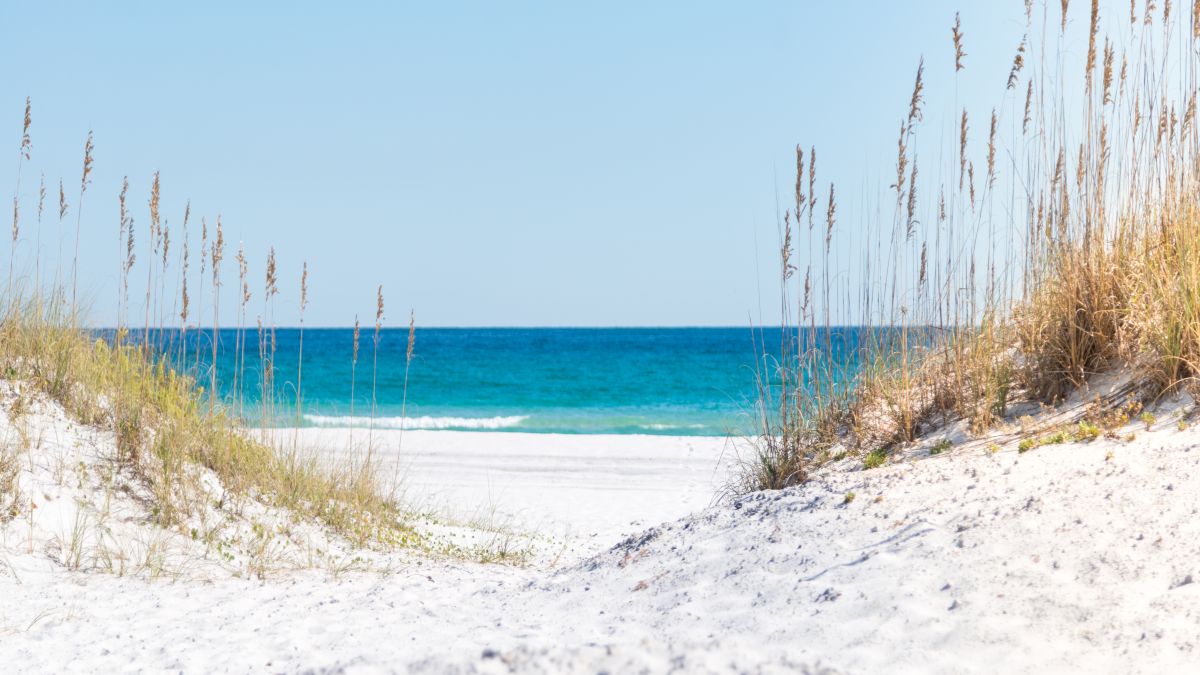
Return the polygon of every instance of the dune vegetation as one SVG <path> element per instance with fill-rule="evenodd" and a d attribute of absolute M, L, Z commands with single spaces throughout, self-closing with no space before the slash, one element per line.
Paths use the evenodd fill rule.
<path fill-rule="evenodd" d="M 152 524 L 216 546 L 220 528 L 196 527 L 214 508 L 239 510 L 233 501 L 246 500 L 291 514 L 296 519 L 318 524 L 355 545 L 382 548 L 427 546 L 409 523 L 411 516 L 400 500 L 399 475 L 382 469 L 371 442 L 335 453 L 316 453 L 274 432 L 275 421 L 301 415 L 301 379 L 283 386 L 275 382 L 275 299 L 279 292 L 274 250 L 265 264 L 262 289 L 252 288 L 250 265 L 240 246 L 236 253 L 238 283 L 233 297 L 239 306 L 236 345 L 221 345 L 237 351 L 235 381 L 218 388 L 215 359 L 228 251 L 220 216 L 195 223 L 189 202 L 178 230 L 172 231 L 160 211 L 160 176 L 155 172 L 148 186 L 146 229 L 136 228 L 128 178 L 114 196 L 120 218 L 112 227 L 120 253 L 118 326 L 103 332 L 87 327 L 82 289 L 88 282 L 79 278 L 79 229 L 92 221 L 83 217 L 85 202 L 96 200 L 91 178 L 94 156 L 93 135 L 87 135 L 77 193 L 70 196 L 65 181 L 59 180 L 56 205 L 43 173 L 35 204 L 22 203 L 21 172 L 32 158 L 33 105 L 27 99 L 19 149 L 18 182 L 14 192 L 9 274 L 0 310 L 0 377 L 6 384 L 10 420 L 18 421 L 39 399 L 55 402 L 75 421 L 112 435 L 115 456 L 105 459 L 113 473 L 128 477 L 148 492 Z M 40 439 L 7 440 L 0 461 L 0 523 L 31 515 L 38 506 L 33 495 L 22 495 L 19 472 L 34 465 L 25 456 Z M 58 258 L 42 260 L 43 223 L 58 216 Z M 145 304 L 135 310 L 129 298 L 130 281 L 144 269 Z M 19 258 L 18 242 L 36 227 L 37 260 Z M 378 287 L 373 346 L 377 351 L 384 319 L 384 289 Z M 244 392 L 255 387 L 258 429 L 248 428 Z M 300 267 L 300 326 L 308 298 L 308 263 Z M 346 375 L 359 366 L 359 333 L 356 328 Z M 254 330 L 246 327 L 256 295 L 261 303 Z M 258 360 L 248 376 L 245 355 L 256 351 Z M 196 264 L 199 268 L 199 288 L 187 285 Z"/>
<path fill-rule="evenodd" d="M 865 271 L 860 280 L 830 259 L 830 242 L 840 234 L 835 186 L 819 183 L 815 149 L 797 146 L 794 201 L 781 219 L 781 323 L 793 330 L 760 374 L 757 428 L 740 489 L 780 488 L 805 481 L 812 470 L 829 459 L 857 453 L 869 468 L 935 428 L 962 419 L 976 435 L 1005 422 L 1016 402 L 1058 405 L 1096 374 L 1120 368 L 1132 374 L 1129 390 L 1081 408 L 1075 419 L 1110 421 L 1125 411 L 1195 385 L 1200 365 L 1200 137 L 1196 116 L 1197 77 L 1200 72 L 1200 4 L 1131 3 L 1128 16 L 1110 17 L 1106 25 L 1123 27 L 1114 35 L 1102 35 L 1099 3 L 1024 3 L 1025 30 L 994 108 L 984 111 L 962 109 L 942 124 L 949 138 L 928 137 L 934 123 L 926 122 L 926 68 L 954 68 L 954 79 L 971 77 L 968 37 L 956 15 L 936 58 L 917 64 L 912 95 L 902 108 L 893 181 L 882 204 L 892 217 L 859 224 L 869 233 L 861 256 L 848 264 Z M 936 167 L 917 159 L 917 146 L 930 141 L 952 149 Z M 829 317 L 852 306 L 862 313 L 855 328 L 838 328 Z M 1084 20 L 1086 44 L 1079 44 L 1070 28 Z"/>

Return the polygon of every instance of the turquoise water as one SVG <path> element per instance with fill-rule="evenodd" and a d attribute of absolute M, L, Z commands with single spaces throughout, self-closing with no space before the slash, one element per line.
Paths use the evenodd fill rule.
<path fill-rule="evenodd" d="M 590 434 L 722 435 L 748 432 L 756 389 L 755 366 L 762 362 L 761 345 L 779 347 L 780 329 L 696 328 L 527 329 L 523 328 L 418 328 L 405 392 L 407 329 L 386 329 L 381 332 L 375 376 L 375 428 L 435 429 Z M 330 427 L 367 426 L 371 415 L 373 331 L 363 330 L 351 408 L 352 329 L 306 329 L 304 333 L 301 425 Z M 300 332 L 295 329 L 276 329 L 275 376 L 278 403 L 275 425 L 295 425 L 294 399 Z M 243 400 L 246 418 L 257 421 L 260 386 L 257 332 L 248 330 Z M 235 330 L 221 330 L 217 362 L 218 390 L 227 403 L 233 400 Z M 200 347 L 202 364 L 188 366 L 207 379 L 212 333 L 188 333 L 189 353 Z M 835 352 L 852 342 L 849 332 L 835 337 Z M 175 335 L 162 336 L 162 344 L 171 345 Z"/>

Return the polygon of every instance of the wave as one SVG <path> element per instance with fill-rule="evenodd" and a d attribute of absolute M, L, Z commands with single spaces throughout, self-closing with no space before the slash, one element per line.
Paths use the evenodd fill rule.
<path fill-rule="evenodd" d="M 485 418 L 445 417 L 422 416 L 418 417 L 382 417 L 374 418 L 358 416 L 327 416 L 305 414 L 303 419 L 313 426 L 324 427 L 365 427 L 371 425 L 379 429 L 424 429 L 428 430 L 451 429 L 500 429 L 518 426 L 529 416 L 501 416 Z"/>
<path fill-rule="evenodd" d="M 660 431 L 668 430 L 695 429 L 703 429 L 707 426 L 703 424 L 673 424 L 653 423 L 651 424 L 641 424 L 635 425 L 640 429 Z"/>

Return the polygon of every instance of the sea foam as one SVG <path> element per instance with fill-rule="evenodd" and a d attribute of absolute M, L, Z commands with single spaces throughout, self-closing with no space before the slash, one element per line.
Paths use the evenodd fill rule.
<path fill-rule="evenodd" d="M 359 416 L 330 416 L 305 414 L 303 419 L 313 426 L 324 427 L 364 427 L 371 426 L 382 429 L 425 429 L 429 430 L 446 429 L 499 429 L 515 427 L 526 420 L 529 416 L 502 416 L 482 418 L 421 416 L 417 417 L 380 417 L 374 418 Z"/>

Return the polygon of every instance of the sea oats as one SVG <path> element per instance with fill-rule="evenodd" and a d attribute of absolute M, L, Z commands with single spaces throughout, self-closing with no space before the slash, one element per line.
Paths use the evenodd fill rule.
<path fill-rule="evenodd" d="M 813 219 L 817 200 L 817 196 L 815 186 L 815 180 L 817 156 L 815 150 L 815 146 L 810 146 L 809 158 L 808 189 L 808 193 L 809 201 L 808 205 L 809 229 L 811 231 L 813 227 Z"/>
<path fill-rule="evenodd" d="M 356 363 L 358 359 L 360 340 L 360 322 L 358 317 L 356 314 L 353 329 L 353 341 L 352 362 Z"/>
<path fill-rule="evenodd" d="M 1007 89 L 1011 90 L 1015 88 L 1020 73 L 1024 66 L 1024 56 L 1026 49 L 1027 36 L 1022 38 L 1012 64 L 1006 85 Z"/>
<path fill-rule="evenodd" d="M 25 160 L 29 162 L 32 145 L 30 131 L 32 121 L 31 112 L 31 98 L 27 95 L 24 110 L 22 138 L 19 151 Z"/>
<path fill-rule="evenodd" d="M 378 340 L 379 333 L 381 329 L 385 311 L 384 298 L 382 291 L 382 285 L 379 285 L 377 291 L 377 303 L 375 329 L 375 339 Z"/>
<path fill-rule="evenodd" d="M 917 185 L 918 165 L 915 157 L 914 157 L 911 168 L 908 191 L 906 213 L 907 217 L 906 224 L 906 240 L 911 240 L 914 233 L 916 224 L 915 211 L 917 200 Z"/>
<path fill-rule="evenodd" d="M 800 219 L 805 207 L 807 201 L 803 191 L 804 183 L 804 154 L 801 147 L 798 143 L 795 148 L 796 160 L 795 204 L 796 222 L 799 228 Z"/>
<path fill-rule="evenodd" d="M 920 254 L 919 271 L 918 286 L 922 288 L 925 286 L 927 278 L 927 247 L 926 242 L 922 242 Z"/>
<path fill-rule="evenodd" d="M 265 299 L 268 300 L 278 294 L 276 267 L 276 258 L 274 249 L 272 246 L 269 251 L 266 269 L 265 288 Z"/>
<path fill-rule="evenodd" d="M 994 186 L 996 176 L 995 169 L 996 147 L 995 143 L 998 124 L 997 111 L 993 109 L 991 117 L 987 150 L 987 184 L 989 188 Z"/>
<path fill-rule="evenodd" d="M 149 200 L 150 216 L 150 232 L 152 237 L 157 237 L 160 225 L 160 175 L 158 171 L 155 171 L 152 181 L 150 201 Z"/>
<path fill-rule="evenodd" d="M 81 181 L 81 192 L 85 192 L 87 187 L 90 183 L 90 177 L 93 165 L 93 153 L 94 149 L 93 134 L 90 130 L 85 143 L 83 166 Z"/>
<path fill-rule="evenodd" d="M 415 310 L 410 310 L 410 320 L 407 345 L 406 350 L 406 363 L 411 363 L 413 357 L 415 342 Z"/>
<path fill-rule="evenodd" d="M 1031 114 L 1033 95 L 1033 82 L 1031 78 L 1027 85 L 1027 91 L 1025 101 L 1022 123 L 1022 133 L 1024 134 L 1028 132 L 1028 127 L 1031 120 Z"/>
<path fill-rule="evenodd" d="M 89 130 L 85 144 L 79 201 L 76 213 L 77 219 L 75 231 L 75 240 L 74 255 L 72 263 L 72 291 L 71 312 L 72 316 L 76 316 L 77 304 L 77 278 L 81 221 L 84 198 L 87 188 L 90 183 L 90 176 L 93 169 L 94 153 L 93 133 Z"/>
<path fill-rule="evenodd" d="M 833 183 L 830 184 L 828 203 L 827 205 L 826 222 L 827 226 L 825 240 L 827 254 L 829 252 L 834 226 L 836 221 L 836 209 L 835 188 Z"/>
<path fill-rule="evenodd" d="M 220 275 L 220 263 L 223 261 L 225 241 L 224 243 L 222 220 L 221 215 L 218 214 L 216 221 L 216 235 L 212 245 L 211 256 L 213 285 L 214 289 L 219 289 L 222 285 Z"/>
<path fill-rule="evenodd" d="M 791 261 L 792 248 L 792 228 L 790 211 L 785 211 L 784 218 L 784 228 L 783 241 L 781 247 L 781 267 L 785 283 L 792 275 L 796 268 Z"/>
<path fill-rule="evenodd" d="M 969 161 L 967 169 L 968 183 L 970 202 L 972 209 L 974 209 L 976 204 L 976 198 L 973 163 Z"/>
<path fill-rule="evenodd" d="M 963 70 L 963 58 L 967 55 L 963 47 L 963 34 L 961 28 L 960 14 L 956 12 L 954 24 L 952 28 L 952 38 L 955 54 L 955 72 Z"/>
<path fill-rule="evenodd" d="M 1098 4 L 1098 0 L 1092 0 L 1091 8 L 1088 49 L 1086 63 L 1086 80 L 1085 89 L 1090 93 L 1093 81 L 1097 55 L 1096 46 L 1096 39 L 1098 31 L 1099 9 Z"/>
<path fill-rule="evenodd" d="M 1114 52 L 1110 42 L 1106 37 L 1105 43 L 1103 59 L 1102 100 L 1105 105 L 1109 104 L 1113 102 L 1112 93 L 1112 85 L 1114 58 Z"/>
<path fill-rule="evenodd" d="M 959 142 L 959 162 L 960 166 L 959 185 L 959 190 L 963 190 L 963 183 L 967 166 L 967 157 L 966 153 L 967 149 L 968 129 L 968 117 L 967 110 L 964 108 L 961 115 Z"/>
<path fill-rule="evenodd" d="M 924 101 L 924 86 L 923 77 L 924 65 L 922 57 L 919 62 L 913 89 L 910 100 L 907 123 L 910 130 L 915 122 L 923 120 L 923 116 L 922 105 Z"/>

